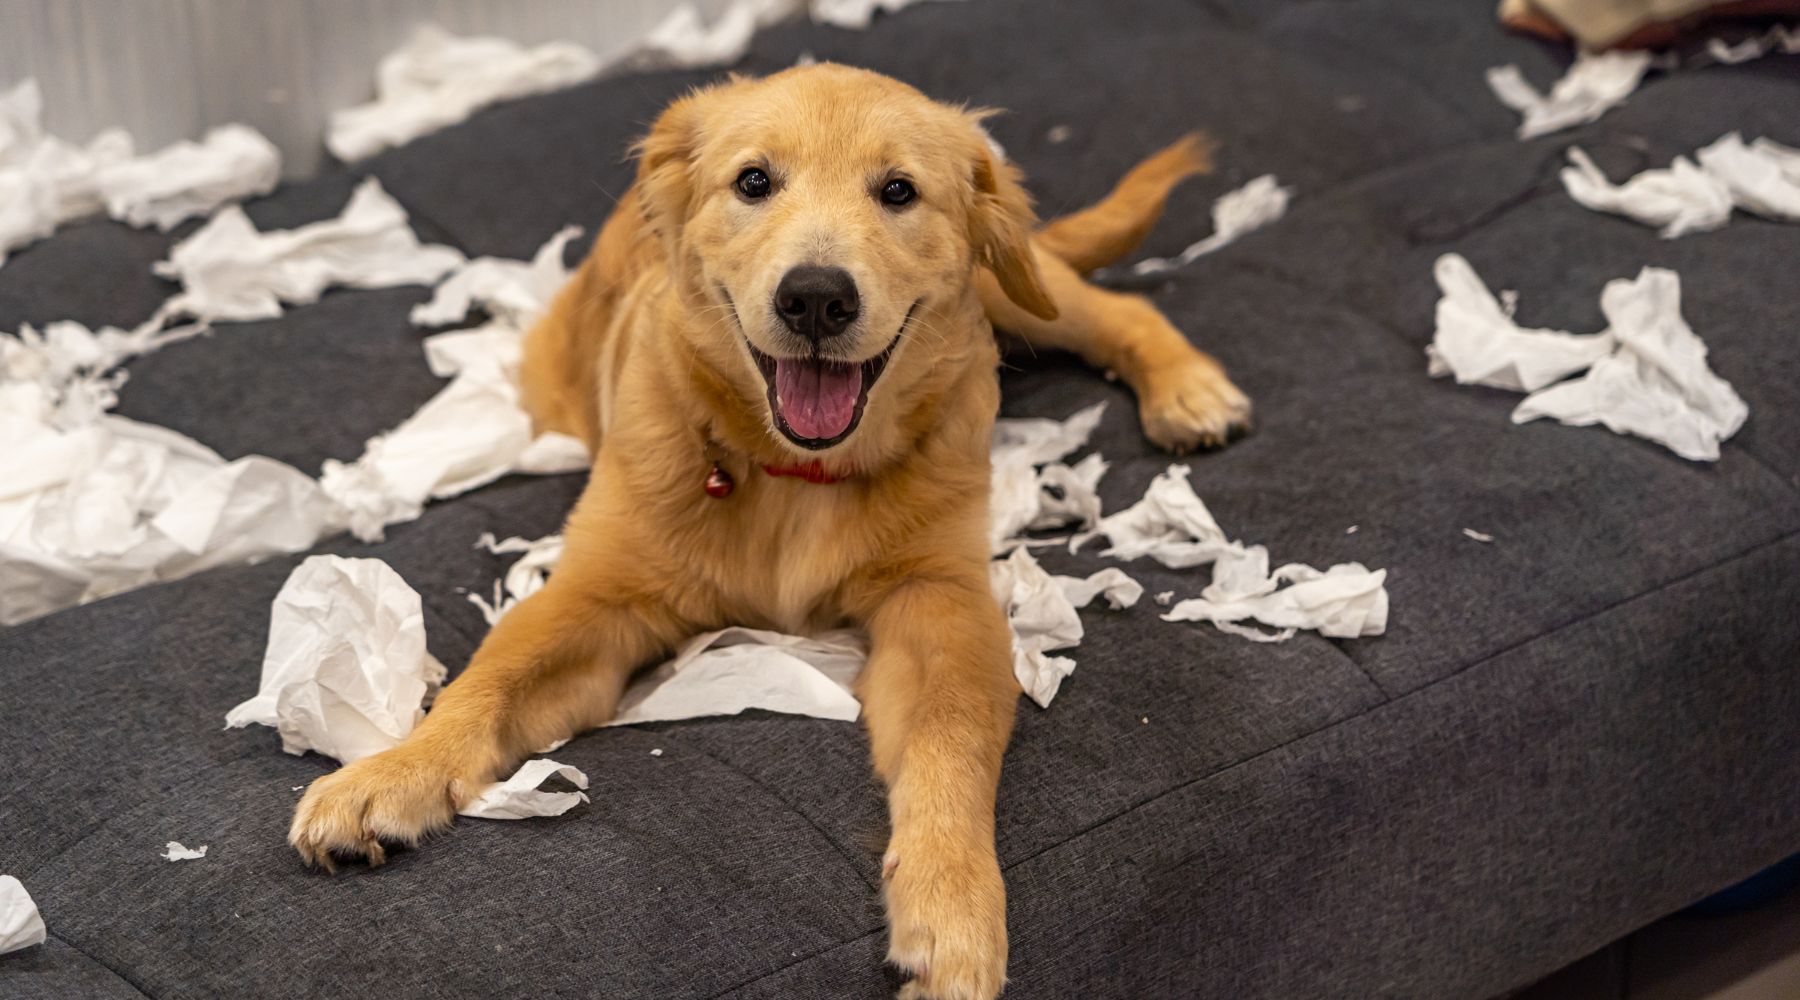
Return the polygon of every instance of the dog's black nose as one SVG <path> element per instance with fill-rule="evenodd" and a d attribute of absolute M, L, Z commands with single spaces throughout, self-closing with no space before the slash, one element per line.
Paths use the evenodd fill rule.
<path fill-rule="evenodd" d="M 816 341 L 840 334 L 855 320 L 860 304 L 853 276 L 841 268 L 806 265 L 792 268 L 782 277 L 775 294 L 775 307 L 785 325 L 795 333 Z"/>

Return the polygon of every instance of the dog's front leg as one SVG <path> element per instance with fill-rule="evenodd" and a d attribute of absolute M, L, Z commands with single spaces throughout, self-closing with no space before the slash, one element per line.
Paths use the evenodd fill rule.
<path fill-rule="evenodd" d="M 610 596 L 606 585 L 573 569 L 554 574 L 544 589 L 522 601 L 496 625 L 461 676 L 441 693 L 424 720 L 400 746 L 351 763 L 313 783 L 296 808 L 288 839 L 303 857 L 330 870 L 334 855 L 366 857 L 372 865 L 384 861 L 383 842 L 413 845 L 424 835 L 448 825 L 457 809 L 527 754 L 609 719 L 631 671 L 664 649 L 673 624 L 655 606 Z"/>
<path fill-rule="evenodd" d="M 913 581 L 901 585 L 883 601 L 869 623 L 873 654 L 860 682 L 876 770 L 888 786 L 892 833 L 882 868 L 890 930 L 889 960 L 914 976 L 900 997 L 939 1000 L 991 1000 L 1004 986 L 1007 950 L 1004 889 L 995 850 L 994 809 L 1002 756 L 1011 731 L 1019 691 L 1010 668 L 1010 638 L 1004 618 L 978 569 L 956 583 Z"/>

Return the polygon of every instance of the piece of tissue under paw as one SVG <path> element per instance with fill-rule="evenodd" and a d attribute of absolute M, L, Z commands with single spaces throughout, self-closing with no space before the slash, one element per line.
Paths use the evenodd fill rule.
<path fill-rule="evenodd" d="M 408 735 L 423 716 L 423 704 L 442 682 L 447 671 L 427 652 L 420 596 L 393 570 L 381 560 L 313 555 L 293 571 L 274 601 L 258 694 L 234 708 L 227 716 L 228 728 L 257 723 L 278 729 L 286 752 L 297 755 L 312 750 L 347 763 L 390 748 Z"/>

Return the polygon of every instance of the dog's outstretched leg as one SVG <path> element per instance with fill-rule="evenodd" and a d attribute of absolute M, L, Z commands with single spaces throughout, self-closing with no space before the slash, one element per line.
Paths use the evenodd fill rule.
<path fill-rule="evenodd" d="M 384 843 L 414 845 L 425 835 L 449 825 L 457 809 L 527 754 L 609 719 L 631 670 L 666 649 L 674 625 L 654 607 L 612 598 L 608 583 L 585 561 L 567 559 L 544 588 L 515 606 L 492 630 L 465 671 L 441 693 L 424 720 L 400 746 L 351 763 L 313 783 L 296 808 L 288 839 L 305 860 L 331 870 L 336 857 L 364 857 L 373 865 L 385 860 Z"/>
<path fill-rule="evenodd" d="M 888 960 L 914 976 L 900 995 L 905 1000 L 992 1000 L 1004 986 L 1007 951 L 1004 889 L 995 850 L 995 802 L 1002 755 L 1010 734 L 1019 691 L 1010 667 L 1010 643 L 1006 623 L 987 588 L 985 571 L 977 565 L 955 582 L 913 576 L 884 596 L 870 621 L 871 659 L 859 683 L 876 769 L 888 786 L 892 832 L 882 868 L 890 932 Z"/>

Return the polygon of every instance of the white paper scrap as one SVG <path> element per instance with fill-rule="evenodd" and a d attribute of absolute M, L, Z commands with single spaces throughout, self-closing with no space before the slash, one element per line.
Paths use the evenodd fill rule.
<path fill-rule="evenodd" d="M 1270 573 L 1268 553 L 1262 545 L 1235 548 L 1216 560 L 1212 582 L 1198 598 L 1181 601 L 1162 616 L 1167 621 L 1209 621 L 1223 631 L 1259 641 L 1285 641 L 1299 629 L 1312 629 L 1327 637 L 1350 638 L 1384 634 L 1389 610 L 1384 570 L 1370 571 L 1359 563 L 1338 564 L 1323 572 L 1303 564 L 1287 564 Z M 1282 630 L 1276 633 L 1266 633 L 1238 624 L 1250 619 Z"/>
<path fill-rule="evenodd" d="M 1077 646 L 1085 633 L 1075 606 L 1057 579 L 1044 571 L 1026 548 L 1016 548 L 1007 558 L 989 563 L 991 587 L 1013 629 L 1013 671 L 1024 693 L 1042 708 L 1047 708 L 1066 677 L 1074 671 L 1077 661 L 1065 656 L 1053 656 L 1048 653 Z"/>
<path fill-rule="evenodd" d="M 589 784 L 587 776 L 577 768 L 547 759 L 534 759 L 526 762 L 509 778 L 488 785 L 472 800 L 458 810 L 459 815 L 485 819 L 508 820 L 561 815 L 578 805 L 587 803 L 589 799 L 584 791 L 562 792 L 541 791 L 538 787 L 553 776 L 561 777 L 579 789 L 585 790 Z"/>
<path fill-rule="evenodd" d="M 1772 52 L 1780 52 L 1788 54 L 1800 54 L 1800 23 L 1791 27 L 1777 24 L 1761 35 L 1752 36 L 1734 44 L 1730 44 L 1719 38 L 1708 39 L 1705 52 L 1714 60 L 1723 64 L 1734 65 L 1760 58 Z"/>
<path fill-rule="evenodd" d="M 1162 273 L 1181 267 L 1204 255 L 1217 251 L 1250 233 L 1278 221 L 1286 212 L 1293 190 L 1279 185 L 1273 174 L 1257 177 L 1241 187 L 1222 196 L 1211 206 L 1214 234 L 1189 246 L 1174 258 L 1150 258 L 1137 262 L 1131 269 L 1134 274 Z"/>
<path fill-rule="evenodd" d="M 184 290 L 169 303 L 170 311 L 211 320 L 253 320 L 280 316 L 283 304 L 313 303 L 329 287 L 379 288 L 433 282 L 465 261 L 462 254 L 449 246 L 421 244 L 409 225 L 405 209 L 383 190 L 377 178 L 369 177 L 358 186 L 339 217 L 290 230 L 258 232 L 239 206 L 227 206 L 204 226 L 172 249 L 169 259 L 155 264 L 156 274 L 181 282 Z"/>
<path fill-rule="evenodd" d="M 1169 568 L 1183 569 L 1212 562 L 1235 545 L 1226 536 L 1188 481 L 1189 466 L 1173 465 L 1153 480 L 1142 499 L 1131 507 L 1102 519 L 1097 530 L 1111 542 L 1102 555 L 1127 561 L 1149 555 Z"/>
<path fill-rule="evenodd" d="M 1026 530 L 1076 525 L 1090 527 L 1101 513 L 1096 485 L 1108 466 L 1099 455 L 1091 455 L 1071 467 L 1057 461 L 1084 446 L 1104 413 L 1104 402 L 1084 408 L 1063 421 L 1037 418 L 996 420 L 990 446 L 990 538 L 993 552 L 999 553 L 1011 547 L 1019 535 Z"/>
<path fill-rule="evenodd" d="M 258 695 L 233 708 L 226 718 L 228 729 L 257 723 L 278 729 L 286 752 L 298 755 L 310 749 L 347 763 L 396 746 L 423 717 L 423 703 L 442 684 L 446 669 L 427 652 L 420 597 L 385 561 L 320 555 L 308 558 L 295 569 L 274 600 Z"/>
<path fill-rule="evenodd" d="M 1465 258 L 1453 253 L 1440 256 L 1434 265 L 1434 276 L 1442 294 L 1436 308 L 1436 330 L 1427 352 L 1431 376 L 1453 375 L 1458 383 L 1487 385 L 1512 391 L 1531 392 L 1584 369 L 1614 349 L 1611 334 L 1577 335 L 1555 330 L 1522 328 L 1513 321 L 1510 311 L 1502 307 Z"/>
<path fill-rule="evenodd" d="M 1723 180 L 1684 157 L 1676 157 L 1669 168 L 1643 171 L 1621 185 L 1613 185 L 1581 148 L 1573 147 L 1567 152 L 1572 165 L 1561 170 L 1561 180 L 1573 199 L 1588 209 L 1627 216 L 1647 225 L 1660 227 L 1662 238 L 1673 239 L 1689 233 L 1711 231 L 1724 226 L 1729 220 L 1733 204 L 1732 188 Z"/>
<path fill-rule="evenodd" d="M 1488 84 L 1500 101 L 1523 116 L 1517 134 L 1520 139 L 1528 139 L 1596 120 L 1630 96 L 1652 65 L 1653 58 L 1650 52 L 1616 50 L 1597 54 L 1582 52 L 1546 96 L 1526 81 L 1516 65 L 1490 68 L 1486 73 Z"/>
<path fill-rule="evenodd" d="M 255 129 L 237 123 L 211 129 L 200 142 L 181 142 L 151 154 L 116 162 L 100 168 L 95 181 L 111 217 L 138 227 L 154 226 L 165 232 L 188 218 L 208 215 L 222 204 L 268 193 L 279 183 L 281 164 L 279 150 Z"/>
<path fill-rule="evenodd" d="M 891 14 L 913 4 L 919 0 L 811 0 L 810 13 L 813 21 L 849 30 L 862 30 L 868 27 L 878 11 Z"/>
<path fill-rule="evenodd" d="M 494 600 L 490 603 L 480 595 L 471 593 L 467 596 L 481 611 L 490 627 L 520 601 L 541 589 L 564 551 L 562 535 L 555 534 L 528 541 L 516 536 L 497 542 L 491 533 L 484 533 L 475 545 L 495 554 L 523 553 L 494 585 Z"/>
<path fill-rule="evenodd" d="M 600 59 L 584 47 L 566 42 L 553 42 L 531 48 L 497 37 L 457 37 L 435 26 L 421 26 L 404 46 L 385 57 L 378 66 L 375 101 L 333 113 L 325 143 L 340 161 L 354 161 L 466 119 L 471 113 L 498 102 L 569 87 L 593 77 L 604 67 Z"/>
<path fill-rule="evenodd" d="M 1468 528 L 1463 528 L 1462 533 L 1469 538 L 1475 541 L 1483 543 L 1493 543 L 1495 540 L 1495 536 Z"/>
<path fill-rule="evenodd" d="M 1692 461 L 1716 461 L 1720 456 L 1720 442 L 1735 434 L 1747 417 L 1748 408 L 1729 383 L 1715 375 L 1707 364 L 1707 348 L 1681 316 L 1679 277 L 1672 271 L 1646 266 L 1634 280 L 1614 279 L 1603 291 L 1601 305 L 1619 347 L 1595 363 L 1584 376 L 1542 389 L 1528 397 L 1513 411 L 1513 422 L 1522 423 L 1546 416 L 1577 427 L 1600 422 L 1616 432 L 1649 438 Z"/>
<path fill-rule="evenodd" d="M 1100 596 L 1104 596 L 1112 609 L 1119 610 L 1134 606 L 1143 593 L 1143 586 L 1115 566 L 1096 572 L 1085 578 L 1058 575 L 1053 578 L 1071 604 L 1077 608 L 1084 607 Z"/>
<path fill-rule="evenodd" d="M 165 850 L 160 856 L 166 860 L 173 862 L 202 859 L 207 856 L 208 846 L 203 845 L 196 849 L 187 848 L 178 841 L 169 841 L 166 846 Z"/>
<path fill-rule="evenodd" d="M 47 930 L 35 903 L 18 878 L 10 875 L 0 875 L 0 955 L 43 944 L 47 938 Z"/>
<path fill-rule="evenodd" d="M 106 130 L 82 147 L 46 134 L 41 127 L 42 96 L 35 79 L 27 79 L 0 93 L 0 264 L 4 264 L 7 253 L 51 234 L 59 224 L 99 211 L 104 203 L 98 188 L 98 176 L 103 168 L 129 160 L 133 154 L 132 138 L 120 129 Z"/>
<path fill-rule="evenodd" d="M 861 711 L 852 687 L 867 659 L 867 638 L 857 631 L 841 630 L 806 638 L 741 626 L 701 634 L 688 641 L 671 659 L 640 675 L 625 691 L 616 714 L 607 726 L 738 714 L 751 708 L 842 721 L 856 721 Z"/>
<path fill-rule="evenodd" d="M 412 309 L 409 320 L 416 326 L 442 326 L 463 321 L 474 307 L 480 306 L 494 318 L 514 328 L 525 329 L 539 316 L 567 281 L 571 272 L 563 263 L 567 244 L 581 234 L 581 227 L 567 225 L 543 244 L 530 261 L 485 256 L 462 262 L 435 288 L 431 300 Z"/>
<path fill-rule="evenodd" d="M 1733 131 L 1696 153 L 1702 168 L 1726 186 L 1736 207 L 1771 220 L 1789 222 L 1800 221 L 1800 149 L 1792 149 L 1762 137 L 1747 146 L 1738 133 Z"/>

